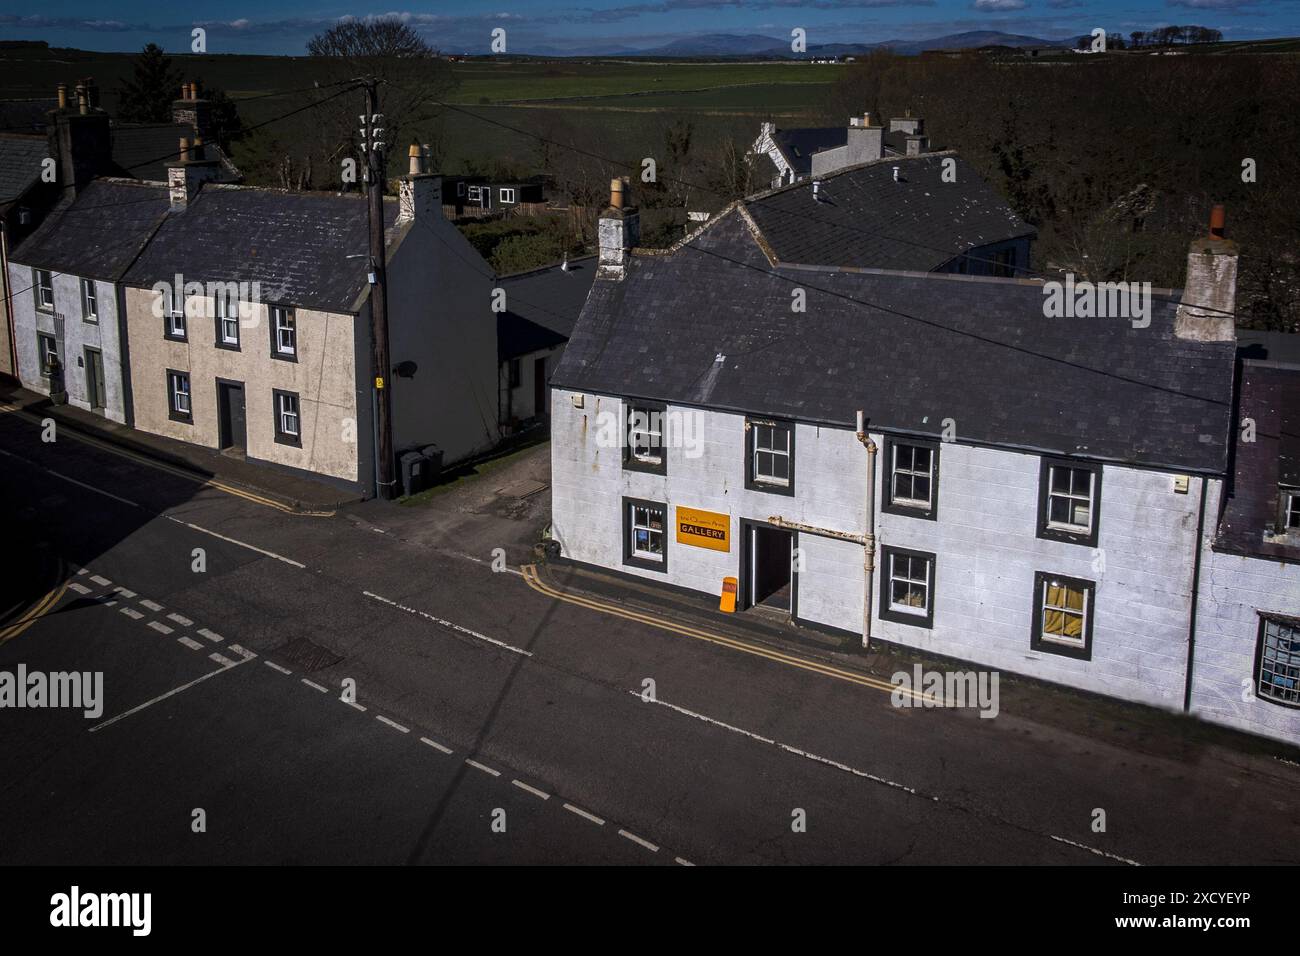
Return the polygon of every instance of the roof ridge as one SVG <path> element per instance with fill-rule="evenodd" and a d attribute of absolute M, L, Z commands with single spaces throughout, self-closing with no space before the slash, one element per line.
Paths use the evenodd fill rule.
<path fill-rule="evenodd" d="M 877 159 L 838 168 L 824 175 L 815 178 L 815 182 L 824 182 L 844 174 L 874 166 L 940 157 L 960 157 L 956 148 L 922 153 L 912 156 L 901 155 L 897 156 L 883 156 Z M 768 198 L 773 195 L 810 185 L 814 181 L 814 177 L 810 176 L 792 183 L 768 189 L 744 198 L 742 202 L 746 203 Z"/>

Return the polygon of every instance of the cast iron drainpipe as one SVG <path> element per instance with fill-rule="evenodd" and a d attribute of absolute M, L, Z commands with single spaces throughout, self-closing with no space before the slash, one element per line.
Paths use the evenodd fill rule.
<path fill-rule="evenodd" d="M 866 431 L 864 411 L 859 409 L 856 414 L 856 436 L 867 452 L 866 475 L 866 529 L 863 537 L 864 553 L 864 592 L 862 638 L 862 647 L 864 651 L 869 650 L 871 631 L 871 617 L 874 571 L 875 531 L 874 489 L 877 446 Z"/>

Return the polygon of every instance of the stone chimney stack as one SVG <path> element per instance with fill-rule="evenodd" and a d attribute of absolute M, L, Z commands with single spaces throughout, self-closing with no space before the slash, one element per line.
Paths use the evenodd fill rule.
<path fill-rule="evenodd" d="M 181 98 L 173 102 L 172 111 L 173 123 L 191 126 L 197 136 L 211 140 L 212 127 L 211 120 L 211 104 L 209 100 L 199 98 L 197 83 L 191 82 L 181 85 Z"/>
<path fill-rule="evenodd" d="M 910 114 L 903 117 L 895 117 L 890 119 L 890 132 L 902 132 L 908 136 L 915 135 L 922 135 L 924 132 L 924 119 L 911 117 Z"/>
<path fill-rule="evenodd" d="M 1205 342 L 1227 342 L 1235 340 L 1235 309 L 1238 254 L 1236 244 L 1225 237 L 1225 214 L 1223 205 L 1215 205 L 1212 210 L 1209 235 L 1193 241 L 1189 250 L 1187 276 L 1175 322 L 1175 333 L 1179 338 Z"/>
<path fill-rule="evenodd" d="M 883 154 L 883 127 L 873 124 L 870 113 L 865 113 L 861 116 L 849 119 L 845 146 L 822 150 L 811 155 L 811 173 L 814 178 L 828 175 L 846 167 L 880 159 Z"/>
<path fill-rule="evenodd" d="M 441 217 L 442 176 L 426 172 L 426 148 L 413 141 L 408 150 L 409 173 L 399 181 L 399 208 L 397 223 L 404 223 L 418 220 L 428 222 Z"/>
<path fill-rule="evenodd" d="M 50 113 L 47 125 L 50 155 L 58 158 L 58 184 L 79 193 L 94 177 L 112 172 L 110 123 L 108 115 L 97 106 L 98 92 L 93 80 L 80 80 L 75 87 L 75 102 L 70 101 L 67 84 L 59 84 L 57 88 L 58 107 Z"/>
<path fill-rule="evenodd" d="M 628 257 L 639 241 L 640 223 L 638 210 L 631 203 L 629 177 L 612 179 L 610 206 L 602 212 L 598 222 L 599 258 L 597 278 L 620 281 L 625 277 Z"/>
<path fill-rule="evenodd" d="M 170 206 L 174 211 L 184 209 L 196 196 L 204 183 L 216 179 L 222 171 L 218 160 L 204 158 L 203 137 L 196 137 L 192 146 L 189 138 L 181 137 L 179 141 L 178 159 L 168 165 L 168 179 Z"/>
<path fill-rule="evenodd" d="M 906 143 L 906 156 L 915 156 L 920 155 L 929 151 L 929 141 L 928 137 L 922 134 L 908 134 L 905 139 Z"/>

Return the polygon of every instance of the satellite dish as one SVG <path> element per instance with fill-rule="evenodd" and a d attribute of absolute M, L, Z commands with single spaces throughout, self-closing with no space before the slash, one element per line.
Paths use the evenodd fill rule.
<path fill-rule="evenodd" d="M 416 363 L 410 360 L 401 362 L 395 366 L 394 371 L 398 377 L 407 378 L 413 378 L 416 372 L 418 367 Z"/>

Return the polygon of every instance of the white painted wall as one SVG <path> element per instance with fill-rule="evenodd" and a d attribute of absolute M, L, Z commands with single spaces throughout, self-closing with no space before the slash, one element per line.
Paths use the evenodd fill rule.
<path fill-rule="evenodd" d="M 34 270 L 28 265 L 11 261 L 9 271 L 10 281 L 14 290 L 13 307 L 19 378 L 27 389 L 49 395 L 49 382 L 40 369 L 37 345 L 37 332 L 55 335 L 64 369 L 64 380 L 69 404 L 91 411 L 84 359 L 86 346 L 100 350 L 104 368 L 105 394 L 104 416 L 120 423 L 125 423 L 124 396 L 116 290 L 112 282 L 96 281 L 98 322 L 84 322 L 79 276 L 53 273 L 54 312 L 37 310 Z"/>
<path fill-rule="evenodd" d="M 1191 710 L 1202 719 L 1300 745 L 1300 710 L 1256 697 L 1253 691 L 1256 677 L 1255 662 L 1261 611 L 1300 618 L 1300 565 L 1212 551 L 1207 537 L 1203 554 L 1198 607 Z"/>
<path fill-rule="evenodd" d="M 546 358 L 546 374 L 548 378 L 558 364 L 563 353 L 563 345 L 536 351 L 517 357 L 520 364 L 520 384 L 513 389 L 509 388 L 509 361 L 501 363 L 499 373 L 499 385 L 502 397 L 500 413 L 504 424 L 512 418 L 522 421 L 547 411 L 546 407 L 538 408 L 535 403 L 536 363 L 539 358 Z"/>
<path fill-rule="evenodd" d="M 1117 466 L 1103 469 L 1099 549 L 1036 538 L 1040 459 L 1036 455 L 948 443 L 942 444 L 937 521 L 878 513 L 878 543 L 936 553 L 935 623 L 931 630 L 878 619 L 880 573 L 877 569 L 873 598 L 873 634 L 887 641 L 1142 703 L 1181 709 L 1201 478 L 1192 478 L 1187 495 L 1173 492 L 1173 475 Z M 768 520 L 771 516 L 857 535 L 864 530 L 865 453 L 850 430 L 796 425 L 796 495 L 792 497 L 744 489 L 744 416 L 701 411 L 703 457 L 690 459 L 683 448 L 669 448 L 666 477 L 623 470 L 621 448 L 600 445 L 602 412 L 621 416 L 619 399 L 585 393 L 581 410 L 573 405 L 574 392 L 552 391 L 553 531 L 567 557 L 716 595 L 724 576 L 740 574 L 739 519 Z M 669 533 L 667 573 L 623 567 L 621 498 L 625 496 L 666 502 L 670 509 L 683 505 L 731 515 L 732 550 L 724 554 L 677 543 Z M 862 548 L 854 544 L 804 533 L 799 538 L 806 564 L 797 586 L 800 618 L 860 633 L 862 621 Z M 1091 660 L 1085 661 L 1030 649 L 1035 577 L 1038 570 L 1097 582 Z"/>

